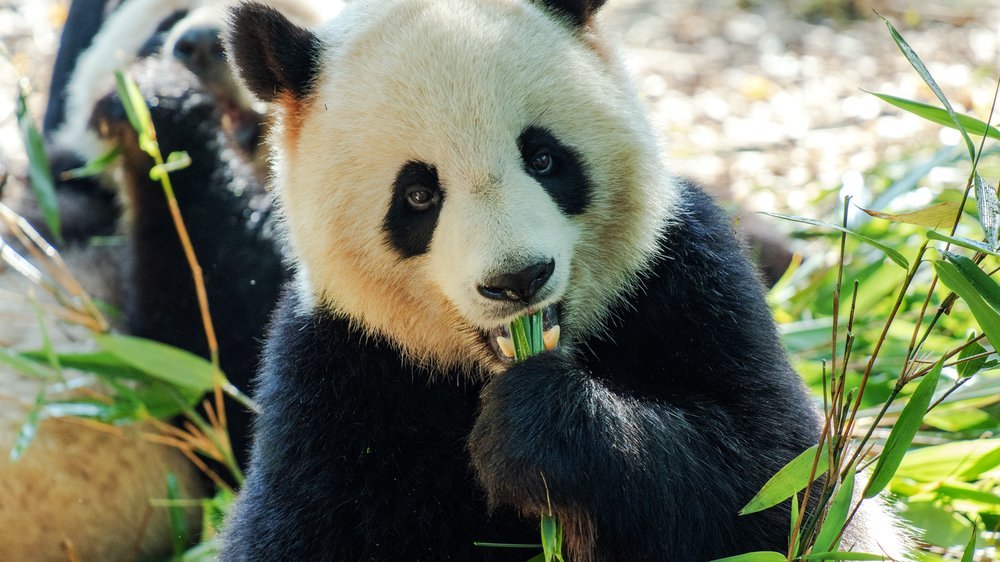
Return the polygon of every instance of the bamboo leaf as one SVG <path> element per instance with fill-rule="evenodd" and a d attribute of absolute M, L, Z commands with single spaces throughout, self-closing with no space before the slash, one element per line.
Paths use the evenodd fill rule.
<path fill-rule="evenodd" d="M 785 554 L 769 551 L 758 551 L 714 560 L 711 562 L 784 562 L 788 559 Z"/>
<path fill-rule="evenodd" d="M 148 152 L 142 145 L 142 136 L 155 141 L 155 134 L 150 112 L 144 98 L 134 80 L 122 71 L 116 71 L 115 76 L 118 94 L 129 122 L 140 135 L 140 148 Z"/>
<path fill-rule="evenodd" d="M 1000 202 L 995 189 L 991 186 L 977 173 L 974 177 L 974 184 L 980 223 L 982 225 L 986 241 L 990 249 L 995 251 L 998 247 L 998 229 L 1000 229 Z"/>
<path fill-rule="evenodd" d="M 984 356 L 978 358 L 956 364 L 959 378 L 966 378 L 979 372 L 983 368 L 988 358 Z M 969 357 L 980 355 L 986 352 L 985 348 L 977 342 L 973 342 L 965 347 L 957 356 L 960 361 Z"/>
<path fill-rule="evenodd" d="M 884 219 L 894 222 L 912 224 L 934 228 L 952 222 L 959 211 L 959 204 L 955 202 L 943 202 L 920 209 L 896 214 L 891 214 L 862 208 L 861 210 L 873 217 Z"/>
<path fill-rule="evenodd" d="M 189 535 L 187 523 L 183 507 L 179 505 L 177 500 L 181 500 L 181 491 L 176 477 L 173 472 L 168 472 L 166 480 L 167 496 L 171 503 L 167 506 L 171 530 L 171 536 L 173 547 L 175 557 L 181 556 L 184 552 L 187 544 Z"/>
<path fill-rule="evenodd" d="M 5 348 L 0 348 L 0 363 L 6 364 L 21 373 L 38 378 L 45 379 L 53 379 L 58 378 L 58 374 L 48 368 L 48 355 L 43 355 L 41 359 L 37 360 L 25 353 L 19 353 L 13 350 Z"/>
<path fill-rule="evenodd" d="M 57 241 L 62 241 L 60 218 L 54 184 L 51 174 L 51 168 L 46 152 L 43 139 L 27 109 L 26 92 L 27 87 L 26 82 L 22 82 L 18 95 L 16 109 L 16 116 L 29 164 L 28 174 L 31 186 L 42 212 L 45 223 Z"/>
<path fill-rule="evenodd" d="M 828 228 L 846 233 L 880 250 L 895 263 L 904 269 L 909 269 L 909 264 L 906 258 L 896 250 L 869 237 L 835 224 L 808 218 L 768 212 L 763 212 L 762 214 L 789 221 L 801 223 L 824 228 Z"/>
<path fill-rule="evenodd" d="M 814 543 L 814 550 L 826 552 L 836 549 L 839 545 L 837 539 L 846 523 L 853 496 L 855 481 L 855 471 L 853 467 L 848 472 L 831 503 L 821 528 Z"/>
<path fill-rule="evenodd" d="M 22 457 L 24 452 L 37 435 L 37 426 L 40 420 L 40 416 L 41 410 L 45 403 L 45 397 L 42 391 L 36 397 L 34 406 L 28 412 L 22 424 L 9 455 L 10 461 L 15 462 Z"/>
<path fill-rule="evenodd" d="M 183 151 L 179 152 L 173 152 L 169 154 L 166 162 L 161 165 L 156 165 L 151 168 L 149 174 L 150 179 L 154 181 L 160 181 L 163 175 L 184 169 L 190 166 L 192 161 L 188 153 Z"/>
<path fill-rule="evenodd" d="M 897 471 L 897 475 L 920 482 L 974 480 L 1000 465 L 1000 439 L 995 438 L 954 442 L 917 449 L 909 452 L 904 459 Z"/>
<path fill-rule="evenodd" d="M 888 560 L 885 556 L 867 553 L 849 552 L 819 552 L 797 558 L 797 560 L 838 560 L 861 561 L 879 561 Z"/>
<path fill-rule="evenodd" d="M 818 447 L 814 445 L 804 451 L 780 469 L 740 511 L 740 515 L 746 515 L 764 510 L 786 500 L 806 487 L 809 483 L 809 478 Z M 826 452 L 827 447 L 825 445 L 815 470 L 815 475 L 818 476 L 825 472 L 828 466 L 828 456 Z"/>
<path fill-rule="evenodd" d="M 183 350 L 150 340 L 130 336 L 101 334 L 94 337 L 101 348 L 131 366 L 153 377 L 172 384 L 201 391 L 207 391 L 213 387 L 213 366 L 207 360 Z"/>
<path fill-rule="evenodd" d="M 561 551 L 561 530 L 555 517 L 542 514 L 540 525 L 542 544 L 545 562 L 552 562 Z"/>
<path fill-rule="evenodd" d="M 967 544 L 962 557 L 962 562 L 974 562 L 974 557 L 976 548 L 977 536 L 977 528 L 975 524 L 972 527 L 972 533 L 969 541 Z"/>
<path fill-rule="evenodd" d="M 971 282 L 964 277 L 955 264 L 942 260 L 933 261 L 936 272 L 943 283 L 966 302 L 987 338 L 995 348 L 1000 348 L 1000 314 L 986 302 Z"/>
<path fill-rule="evenodd" d="M 932 230 L 928 230 L 925 234 L 928 239 L 942 241 L 976 251 L 992 255 L 996 257 L 1000 257 L 1000 253 L 989 247 L 985 243 L 961 237 L 955 237 L 942 234 Z"/>
<path fill-rule="evenodd" d="M 62 173 L 60 177 L 64 181 L 94 176 L 100 174 L 105 170 L 122 154 L 121 147 L 115 146 L 104 153 L 98 156 L 81 167 L 68 170 Z"/>
<path fill-rule="evenodd" d="M 878 460 L 863 494 L 866 499 L 874 497 L 887 485 L 898 468 L 926 413 L 939 380 L 944 359 L 937 362 L 929 373 L 924 376 L 904 407 L 899 418 L 890 433 L 885 446 Z"/>
<path fill-rule="evenodd" d="M 949 101 L 917 54 L 899 33 L 889 20 L 882 18 L 888 28 L 893 39 L 904 55 L 927 85 L 934 93 L 941 102 L 965 141 L 971 159 L 975 160 L 976 149 L 972 141 Z"/>
<path fill-rule="evenodd" d="M 902 98 L 890 95 L 862 90 L 890 104 L 934 123 L 958 130 L 957 126 L 945 109 L 917 101 Z M 1000 130 L 976 118 L 960 113 L 956 113 L 957 118 L 967 132 L 979 136 L 988 136 L 995 139 L 1000 140 Z"/>
<path fill-rule="evenodd" d="M 107 351 L 98 352 L 64 353 L 55 355 L 62 367 L 115 378 L 124 378 L 134 380 L 149 380 L 149 376 Z M 21 354 L 24 358 L 41 363 L 49 361 L 48 356 L 44 350 L 25 351 Z"/>
<path fill-rule="evenodd" d="M 982 297 L 996 310 L 1000 310 L 1000 286 L 970 259 L 950 252 L 941 252 L 946 260 L 954 264 L 962 275 L 968 280 Z"/>

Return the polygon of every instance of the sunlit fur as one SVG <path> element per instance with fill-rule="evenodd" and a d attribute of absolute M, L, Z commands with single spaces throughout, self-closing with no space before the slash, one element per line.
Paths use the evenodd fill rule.
<path fill-rule="evenodd" d="M 528 256 L 554 257 L 557 268 L 545 290 L 546 302 L 564 302 L 564 337 L 575 341 L 600 330 L 613 301 L 624 290 L 634 290 L 633 279 L 653 254 L 657 233 L 670 216 L 675 197 L 674 182 L 660 165 L 659 152 L 636 96 L 605 46 L 598 25 L 586 29 L 587 42 L 572 41 L 572 31 L 532 4 L 510 0 L 436 2 L 407 0 L 400 2 L 354 2 L 342 16 L 316 33 L 324 44 L 319 80 L 307 100 L 286 99 L 282 104 L 283 127 L 273 134 L 275 180 L 295 258 L 304 265 L 302 287 L 322 305 L 344 312 L 363 327 L 386 335 L 413 358 L 446 366 L 477 364 L 492 369 L 498 367 L 475 332 L 509 321 L 512 312 L 501 313 L 475 291 L 477 282 Z M 402 261 L 388 245 L 381 224 L 389 204 L 390 188 L 400 165 L 414 159 L 436 166 L 446 197 L 428 253 Z M 590 204 L 582 215 L 567 217 L 525 171 L 515 142 L 522 130 L 531 125 L 549 128 L 558 139 L 582 154 L 594 187 Z"/>

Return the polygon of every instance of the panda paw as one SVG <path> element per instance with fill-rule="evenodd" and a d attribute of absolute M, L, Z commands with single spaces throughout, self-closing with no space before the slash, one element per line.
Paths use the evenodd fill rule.
<path fill-rule="evenodd" d="M 557 491 L 573 497 L 568 487 L 573 487 L 582 468 L 573 459 L 585 453 L 579 446 L 586 431 L 588 385 L 593 384 L 585 373 L 574 364 L 571 353 L 556 349 L 512 365 L 506 372 L 489 381 L 482 391 L 480 413 L 470 434 L 469 449 L 479 479 L 493 505 L 512 505 L 526 511 L 541 511 L 547 508 Z"/>

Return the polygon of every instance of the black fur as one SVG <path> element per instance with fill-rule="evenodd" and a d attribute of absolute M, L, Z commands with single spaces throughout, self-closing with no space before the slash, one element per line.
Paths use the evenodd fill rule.
<path fill-rule="evenodd" d="M 422 162 L 411 161 L 403 165 L 397 175 L 392 188 L 392 199 L 383 223 L 383 228 L 392 247 L 404 258 L 408 258 L 425 253 L 431 242 L 444 197 L 436 169 Z M 415 209 L 407 200 L 407 190 L 412 187 L 423 188 L 437 195 L 437 202 L 429 208 L 422 210 Z"/>
<path fill-rule="evenodd" d="M 485 495 L 477 485 L 465 450 L 467 436 L 476 416 L 480 386 L 462 381 L 458 373 L 434 373 L 445 378 L 430 382 L 431 374 L 404 362 L 395 349 L 380 338 L 367 337 L 343 319 L 321 311 L 311 315 L 299 314 L 294 294 L 287 294 L 275 317 L 265 354 L 266 360 L 255 395 L 264 412 L 255 422 L 255 447 L 243 492 L 227 523 L 222 561 L 318 560 L 376 560 L 409 561 L 527 560 L 531 551 L 475 547 L 473 541 L 536 543 L 536 525 L 500 508 L 490 517 Z"/>
<path fill-rule="evenodd" d="M 256 423 L 256 443 L 244 492 L 229 521 L 222 560 L 325 559 L 352 560 L 470 560 L 507 556 L 523 561 L 528 555 L 470 548 L 471 541 L 537 542 L 537 517 L 550 502 L 566 529 L 571 559 L 698 561 L 754 550 L 785 550 L 788 525 L 787 506 L 740 518 L 736 512 L 779 467 L 817 441 L 818 418 L 804 388 L 784 356 L 756 276 L 733 237 L 730 222 L 699 189 L 685 185 L 677 222 L 661 235 L 661 256 L 616 313 L 607 335 L 515 364 L 481 388 L 456 384 L 457 373 L 428 373 L 409 364 L 381 338 L 362 336 L 345 321 L 320 310 L 306 316 L 287 298 L 273 325 L 257 395 L 266 412 Z M 495 512 L 494 519 L 469 470 L 470 463 Z M 507 507 L 530 515 L 523 521 L 510 516 Z"/>
<path fill-rule="evenodd" d="M 263 101 L 271 102 L 283 94 L 290 94 L 298 100 L 310 93 L 317 71 L 317 59 L 320 53 L 320 43 L 317 37 L 307 30 L 295 25 L 273 8 L 252 2 L 247 2 L 232 8 L 228 35 L 224 38 L 228 55 L 232 57 L 245 85 Z"/>
<path fill-rule="evenodd" d="M 103 24 L 106 0 L 74 0 L 70 5 L 65 26 L 63 28 L 50 82 L 49 93 L 43 124 L 43 129 L 47 137 L 63 123 L 65 116 L 66 90 L 69 80 L 78 58 L 90 45 Z"/>
<path fill-rule="evenodd" d="M 558 15 L 568 19 L 569 22 L 576 26 L 584 26 L 590 19 L 605 2 L 605 0 L 534 0 L 539 4 L 548 8 Z"/>
<path fill-rule="evenodd" d="M 582 213 L 590 202 L 591 184 L 582 158 L 575 150 L 563 144 L 548 130 L 540 127 L 528 127 L 519 137 L 517 143 L 525 165 L 525 169 L 549 194 L 565 214 L 574 215 Z M 544 175 L 534 173 L 529 165 L 531 157 L 540 151 L 546 151 L 553 158 L 552 171 Z"/>

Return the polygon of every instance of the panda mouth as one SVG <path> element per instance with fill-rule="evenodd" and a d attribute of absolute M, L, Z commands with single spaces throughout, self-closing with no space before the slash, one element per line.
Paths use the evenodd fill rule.
<path fill-rule="evenodd" d="M 515 359 L 515 350 L 509 324 L 496 327 L 484 334 L 490 348 L 502 363 L 513 363 Z M 559 342 L 561 333 L 558 304 L 553 304 L 544 308 L 542 312 L 543 330 L 543 340 L 546 351 L 550 351 L 556 348 Z M 535 311 L 527 311 L 530 313 Z"/>

